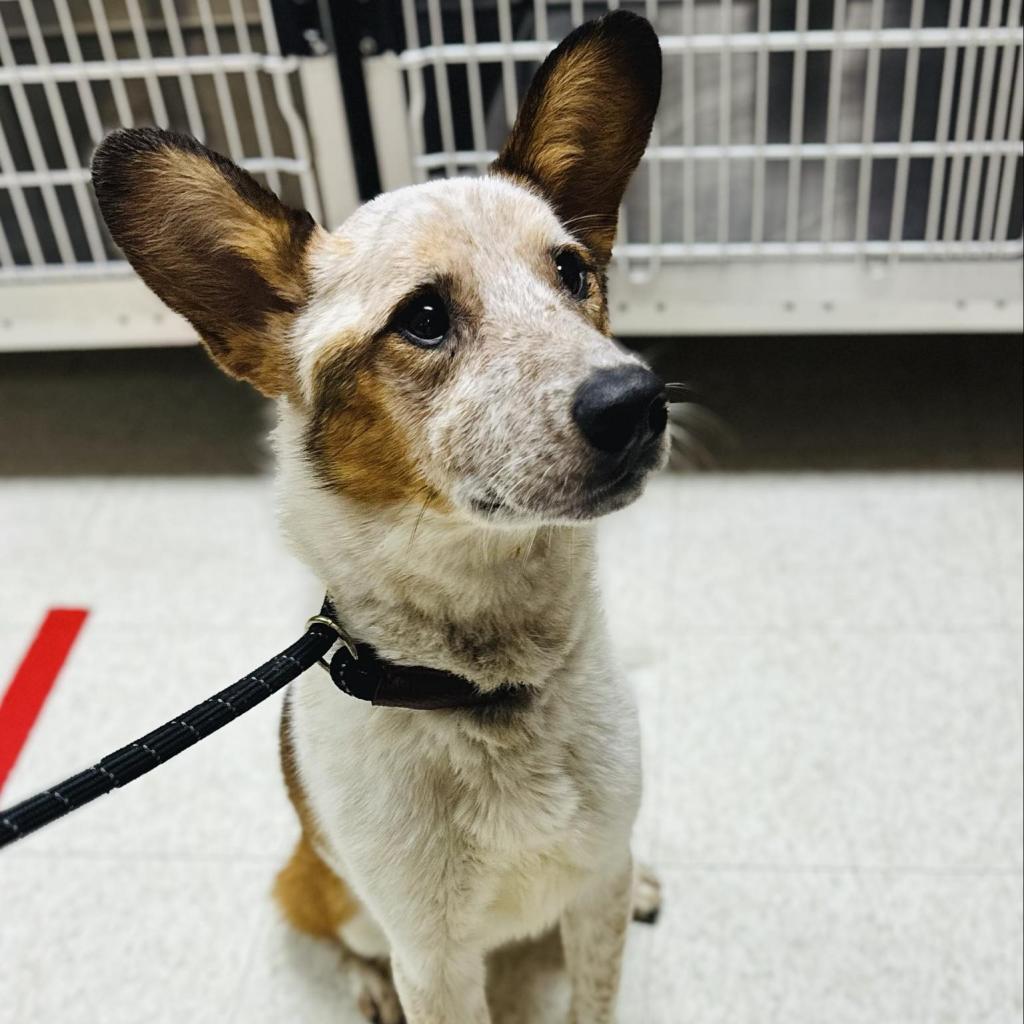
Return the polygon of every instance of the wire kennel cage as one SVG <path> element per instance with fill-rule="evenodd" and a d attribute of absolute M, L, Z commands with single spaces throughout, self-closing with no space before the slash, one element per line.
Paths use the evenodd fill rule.
<path fill-rule="evenodd" d="M 1022 74 L 1021 3 L 1009 0 L 649 0 L 627 6 L 650 19 L 659 32 L 665 59 L 662 104 L 650 145 L 623 205 L 611 285 L 614 326 L 621 333 L 1021 330 Z M 619 3 L 402 0 L 401 45 L 369 61 L 373 118 L 388 187 L 435 176 L 479 172 L 494 157 L 536 64 L 572 27 Z M 364 53 L 379 47 L 372 34 L 361 41 Z M 387 79 L 401 74 L 402 89 Z"/>
<path fill-rule="evenodd" d="M 292 204 L 304 206 L 325 222 L 339 222 L 358 201 L 335 59 L 319 30 L 319 22 L 283 15 L 270 0 L 0 0 L 0 349 L 194 342 L 194 333 L 184 321 L 169 312 L 137 281 L 104 229 L 89 182 L 89 160 L 100 139 L 114 127 L 154 124 L 189 133 L 229 156 Z M 321 166 L 330 166 L 330 175 L 317 175 Z"/>
<path fill-rule="evenodd" d="M 663 101 L 651 143 L 624 203 L 611 280 L 613 326 L 622 334 L 1021 330 L 1024 64 L 1020 0 L 648 0 L 627 5 L 657 26 L 665 56 Z M 494 156 L 537 63 L 572 27 L 620 4 L 541 0 L 319 0 L 0 0 L 0 347 L 190 340 L 192 334 L 133 281 L 95 219 L 85 168 L 94 140 L 117 123 L 158 123 L 193 132 L 332 224 L 374 191 L 447 175 L 480 173 Z"/>

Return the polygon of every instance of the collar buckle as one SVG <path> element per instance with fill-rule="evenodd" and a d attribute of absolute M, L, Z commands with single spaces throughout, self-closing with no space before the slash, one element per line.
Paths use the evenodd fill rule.
<path fill-rule="evenodd" d="M 349 653 L 353 659 L 358 661 L 358 653 L 355 642 L 351 637 L 333 618 L 322 613 L 308 618 L 306 625 L 307 630 L 313 624 L 322 625 L 332 630 L 338 636 L 338 641 Z M 321 658 L 318 663 L 329 672 L 329 665 L 325 659 Z"/>

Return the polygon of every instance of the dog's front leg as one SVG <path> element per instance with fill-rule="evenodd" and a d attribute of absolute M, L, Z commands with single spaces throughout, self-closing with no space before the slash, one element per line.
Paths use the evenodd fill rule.
<path fill-rule="evenodd" d="M 597 879 L 583 890 L 562 916 L 561 929 L 564 952 L 572 989 L 570 1024 L 610 1024 L 614 1021 L 626 930 L 631 915 L 633 874 L 631 858 L 627 857 L 625 864 L 618 870 Z"/>
<path fill-rule="evenodd" d="M 490 1024 L 491 1020 L 485 993 L 485 964 L 482 952 L 454 948 L 442 941 L 431 950 L 392 950 L 392 970 L 403 1008 L 407 1024 Z"/>

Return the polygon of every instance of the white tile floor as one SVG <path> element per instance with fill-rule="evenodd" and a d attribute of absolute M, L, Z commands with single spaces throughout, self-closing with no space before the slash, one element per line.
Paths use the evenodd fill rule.
<path fill-rule="evenodd" d="M 880 349 L 812 342 L 684 348 L 684 372 L 723 380 L 749 442 L 728 473 L 660 477 L 641 503 L 607 522 L 603 533 L 606 592 L 615 639 L 642 699 L 648 785 L 636 845 L 665 882 L 665 912 L 656 928 L 632 927 L 622 1000 L 622 1024 L 1015 1024 L 1022 1016 L 1022 514 L 1019 344 L 929 340 Z M 216 378 L 190 353 L 8 359 L 0 362 L 0 686 L 9 676 L 47 606 L 86 605 L 92 614 L 3 795 L 6 804 L 66 774 L 219 688 L 291 638 L 317 601 L 317 587 L 280 547 L 254 442 L 261 416 L 245 392 Z M 288 932 L 268 899 L 268 886 L 296 831 L 276 768 L 276 701 L 142 781 L 0 854 L 0 1024 L 90 1024 L 125 1021 L 343 1024 L 357 1020 L 333 950 Z M 567 998 L 555 940 L 498 957 L 491 982 L 497 1024 L 544 1024 L 562 1019 Z"/>

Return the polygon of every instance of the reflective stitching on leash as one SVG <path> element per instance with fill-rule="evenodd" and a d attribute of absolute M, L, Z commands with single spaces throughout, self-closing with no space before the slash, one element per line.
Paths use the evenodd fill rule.
<path fill-rule="evenodd" d="M 142 749 L 152 757 L 158 764 L 162 763 L 162 759 L 158 753 L 147 744 L 140 741 L 137 741 L 131 744 L 132 748 Z"/>
<path fill-rule="evenodd" d="M 180 719 L 173 719 L 170 724 L 178 725 L 190 732 L 195 739 L 199 740 L 203 738 L 203 735 L 196 730 L 194 726 Z"/>
<path fill-rule="evenodd" d="M 219 696 L 211 698 L 211 700 L 227 708 L 235 718 L 239 714 L 231 703 Z"/>

